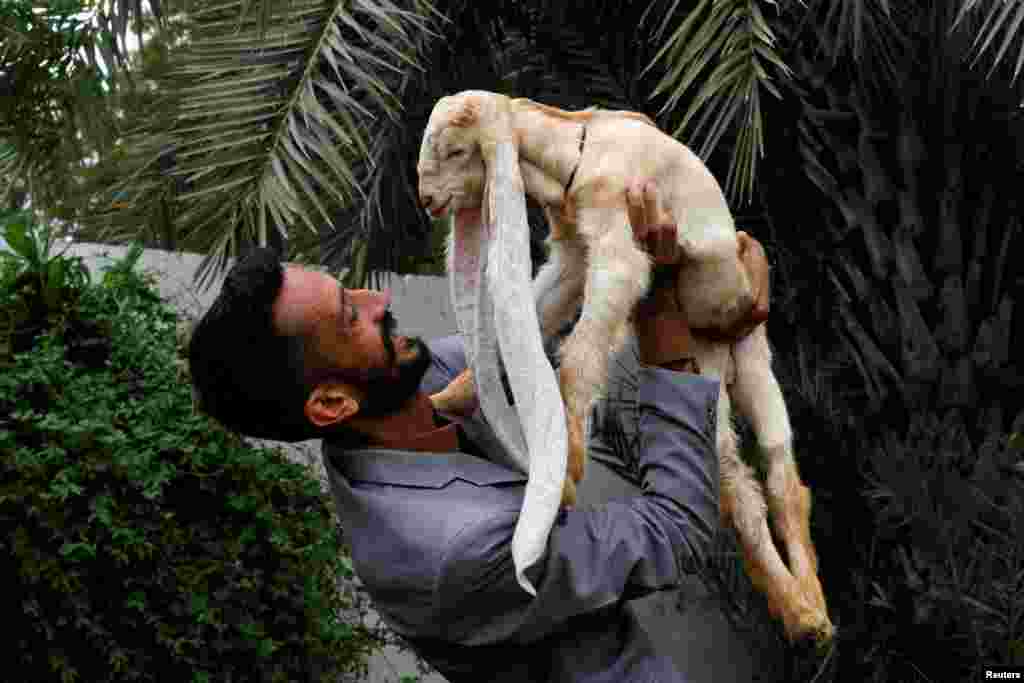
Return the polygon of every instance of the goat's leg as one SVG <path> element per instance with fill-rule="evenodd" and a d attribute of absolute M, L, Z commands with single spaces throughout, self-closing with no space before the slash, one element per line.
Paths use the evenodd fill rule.
<path fill-rule="evenodd" d="M 732 393 L 737 409 L 750 420 L 767 466 L 766 497 L 772 523 L 786 549 L 788 565 L 804 596 L 814 607 L 814 611 L 802 615 L 799 630 L 814 637 L 821 643 L 831 640 L 834 629 L 828 617 L 825 597 L 817 574 L 818 562 L 810 533 L 811 492 L 800 479 L 792 448 L 792 430 L 782 393 L 771 367 L 771 352 L 767 338 L 765 325 L 761 325 L 748 336 L 733 346 L 733 355 L 736 365 L 736 377 Z"/>
<path fill-rule="evenodd" d="M 585 283 L 587 258 L 586 247 L 582 239 L 562 238 L 549 238 L 548 243 L 549 252 L 548 259 L 540 269 L 533 282 L 533 291 L 540 324 L 541 335 L 545 342 L 555 335 L 574 315 L 583 296 Z M 546 210 L 553 235 L 556 231 L 552 215 Z"/>
<path fill-rule="evenodd" d="M 442 390 L 430 396 L 433 407 L 439 412 L 465 416 L 471 415 L 477 406 L 476 400 L 477 396 L 471 368 L 467 368 L 457 376 Z"/>
<path fill-rule="evenodd" d="M 586 251 L 582 241 L 569 239 L 549 239 L 549 253 L 547 262 L 542 266 L 534 280 L 533 289 L 539 320 L 542 338 L 546 341 L 554 336 L 559 330 L 575 313 L 583 294 L 586 271 Z M 582 470 L 570 466 L 563 488 L 562 505 L 573 506 L 576 502 L 576 482 L 580 481 Z M 552 218 L 549 213 L 549 223 Z"/>
<path fill-rule="evenodd" d="M 625 339 L 624 328 L 636 303 L 643 295 L 649 285 L 651 268 L 649 257 L 635 244 L 625 209 L 582 209 L 578 211 L 579 233 L 587 242 L 587 265 L 582 316 L 561 348 L 560 385 L 566 408 L 569 438 L 569 475 L 577 483 L 583 478 L 586 453 L 586 418 L 594 402 L 606 388 L 609 357 Z"/>
<path fill-rule="evenodd" d="M 723 386 L 719 394 L 717 417 L 717 447 L 720 466 L 720 506 L 722 521 L 735 529 L 742 554 L 745 569 L 755 588 L 765 596 L 770 613 L 781 620 L 788 638 L 795 641 L 804 635 L 801 626 L 806 620 L 804 615 L 812 610 L 812 606 L 785 565 L 772 540 L 763 490 L 752 468 L 739 458 L 737 439 L 731 420 L 731 408 L 729 395 Z M 710 352 L 697 352 L 697 361 L 704 375 L 722 378 L 724 369 L 717 366 L 728 361 L 728 352 L 722 353 L 720 348 Z"/>

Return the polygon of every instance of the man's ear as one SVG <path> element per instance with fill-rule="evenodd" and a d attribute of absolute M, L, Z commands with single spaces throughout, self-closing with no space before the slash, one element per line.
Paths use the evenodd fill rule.
<path fill-rule="evenodd" d="M 321 383 L 312 391 L 305 404 L 304 411 L 309 421 L 318 427 L 324 427 L 344 422 L 358 413 L 360 406 L 356 392 L 350 387 L 342 383 L 329 383 Z"/>

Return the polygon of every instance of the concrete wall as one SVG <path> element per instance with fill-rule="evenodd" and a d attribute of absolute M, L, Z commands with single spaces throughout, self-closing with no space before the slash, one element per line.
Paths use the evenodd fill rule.
<path fill-rule="evenodd" d="M 707 593 L 698 580 L 689 580 L 681 589 L 660 593 L 632 603 L 659 646 L 672 654 L 692 683 L 747 681 L 755 680 L 755 662 L 747 647 L 731 629 L 716 606 L 702 599 Z M 449 300 L 447 283 L 443 278 L 419 276 L 389 276 L 382 285 L 392 291 L 392 310 L 402 334 L 432 338 L 456 333 L 456 324 Z M 215 281 L 206 292 L 197 291 L 191 279 L 201 259 L 198 255 L 146 250 L 141 259 L 141 268 L 156 275 L 161 295 L 185 316 L 194 319 L 209 307 L 220 288 L 220 280 Z M 581 504 L 593 504 L 634 494 L 637 489 L 602 465 L 595 462 L 588 471 L 580 493 Z M 397 648 L 390 648 L 373 659 L 367 680 L 376 683 L 396 683 L 402 674 L 416 673 L 415 660 Z M 75 243 L 67 253 L 82 256 L 95 276 L 100 276 L 102 267 L 123 255 L 127 248 Z M 325 478 L 318 442 L 307 442 L 296 446 L 286 446 L 283 450 L 296 460 L 307 464 Z M 445 679 L 435 673 L 421 679 L 425 683 L 443 683 Z"/>

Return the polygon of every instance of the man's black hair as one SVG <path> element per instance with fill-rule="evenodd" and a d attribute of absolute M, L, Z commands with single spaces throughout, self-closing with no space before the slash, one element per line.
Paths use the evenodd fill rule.
<path fill-rule="evenodd" d="M 277 254 L 269 248 L 257 248 L 239 260 L 228 272 L 220 294 L 193 330 L 188 352 L 193 386 L 197 395 L 200 409 L 230 429 L 252 437 L 292 442 L 321 437 L 327 434 L 307 420 L 303 408 L 313 387 L 306 381 L 303 337 L 276 334 L 272 325 L 272 307 L 283 286 L 284 268 Z M 351 429 L 331 429 L 330 434 L 355 446 L 361 439 Z"/>

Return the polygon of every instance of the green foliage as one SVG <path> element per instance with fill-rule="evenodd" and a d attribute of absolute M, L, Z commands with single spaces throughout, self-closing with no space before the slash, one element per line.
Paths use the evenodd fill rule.
<path fill-rule="evenodd" d="M 28 349 L 36 335 L 46 328 L 59 328 L 75 318 L 77 300 L 91 279 L 80 258 L 51 253 L 57 237 L 51 224 L 37 222 L 30 211 L 12 211 L 0 215 L 0 232 L 12 251 L 0 253 L 0 364 L 6 363 L 12 354 Z"/>
<path fill-rule="evenodd" d="M 775 132 L 761 178 L 762 231 L 752 230 L 767 244 L 773 267 L 771 338 L 793 425 L 801 473 L 814 495 L 812 531 L 819 555 L 822 581 L 838 635 L 834 670 L 816 680 L 970 680 L 978 664 L 1009 661 L 1020 639 L 1019 529 L 1020 453 L 1009 447 L 1007 436 L 1023 426 L 1021 327 L 1021 232 L 1016 188 L 1020 186 L 1021 80 L 1014 81 L 1012 59 L 991 76 L 971 68 L 971 52 L 989 8 L 1013 3 L 853 3 L 817 0 L 802 24 L 778 33 L 784 41 L 804 36 L 787 55 L 795 80 L 781 85 L 785 101 L 771 103 Z M 955 25 L 958 5 L 980 5 Z M 770 642 L 761 641 L 759 651 L 772 652 Z"/>
<path fill-rule="evenodd" d="M 54 0 L 42 4 L 21 0 L 0 1 L 0 121 L 0 204 L 22 205 L 26 195 L 30 195 L 34 207 L 68 219 L 74 211 L 67 201 L 75 191 L 76 179 L 92 153 L 111 144 L 117 129 L 117 115 L 108 100 L 114 86 L 113 71 L 124 54 L 112 45 L 110 33 L 94 23 L 95 7 L 80 0 Z M 98 61 L 98 57 L 104 61 L 106 71 Z"/>
<path fill-rule="evenodd" d="M 706 159 L 729 128 L 741 121 L 726 184 L 726 191 L 732 197 L 749 201 L 752 196 L 758 161 L 764 154 L 764 123 L 760 100 L 762 90 L 781 98 L 768 72 L 773 71 L 785 79 L 791 77 L 791 72 L 778 53 L 775 36 L 761 9 L 763 4 L 777 6 L 775 0 L 732 0 L 728 2 L 702 0 L 686 17 L 671 34 L 648 68 L 663 59 L 669 64 L 651 98 L 671 90 L 661 112 L 675 109 L 683 96 L 696 86 L 697 91 L 673 135 L 680 136 L 697 113 L 704 112 L 689 136 L 703 141 L 697 152 Z M 658 34 L 660 40 L 674 15 L 666 13 Z"/>
<path fill-rule="evenodd" d="M 398 120 L 401 104 L 394 85 L 395 75 L 419 68 L 419 50 L 428 35 L 432 6 L 425 0 L 413 0 L 402 7 L 387 3 L 287 2 L 262 0 L 238 6 L 196 1 L 188 14 L 189 41 L 173 54 L 173 71 L 159 82 L 168 94 L 167 106 L 128 139 L 121 178 L 108 189 L 111 200 L 105 207 L 106 235 L 121 234 L 142 215 L 147 222 L 172 223 L 182 246 L 208 254 L 196 275 L 203 284 L 246 244 L 273 244 L 289 238 L 296 241 L 295 249 L 317 244 L 320 235 L 334 229 L 337 216 L 362 191 L 352 170 L 355 159 L 370 154 L 369 122 L 377 116 Z"/>
<path fill-rule="evenodd" d="M 877 523 L 876 551 L 865 566 L 865 578 L 870 579 L 869 622 L 879 649 L 871 663 L 870 680 L 884 673 L 889 680 L 906 678 L 914 674 L 908 662 L 934 680 L 967 680 L 981 677 L 984 663 L 1024 666 L 1021 638 L 1024 631 L 1024 454 L 1019 435 L 992 435 L 974 449 L 953 421 L 928 413 L 916 417 L 903 435 L 889 433 L 870 454 L 868 498 Z"/>
<path fill-rule="evenodd" d="M 1024 3 L 996 2 L 980 0 L 962 0 L 954 25 L 954 29 L 967 17 L 973 13 L 977 15 L 974 19 L 974 25 L 981 24 L 981 28 L 976 31 L 976 36 L 972 46 L 975 55 L 972 65 L 983 57 L 989 50 L 998 48 L 996 55 L 992 58 L 987 76 L 991 76 L 1005 58 L 1012 58 L 1013 54 L 1007 50 L 1016 43 L 1016 59 L 1014 63 L 1012 79 L 1017 80 L 1024 65 L 1024 45 L 1019 30 L 1024 20 Z M 984 13 L 984 21 L 979 17 Z"/>
<path fill-rule="evenodd" d="M 94 323 L 92 334 L 108 336 L 100 353 L 73 354 L 78 329 L 47 328 L 0 376 L 0 552 L 8 559 L 0 568 L 5 589 L 0 605 L 12 635 L 5 650 L 19 665 L 19 679 L 35 681 L 334 681 L 342 673 L 365 671 L 365 655 L 380 642 L 378 636 L 341 619 L 338 612 L 348 606 L 336 590 L 336 579 L 347 572 L 332 503 L 305 468 L 276 451 L 252 447 L 193 410 L 189 384 L 176 367 L 183 351 L 175 345 L 176 317 L 133 271 L 131 254 L 98 284 L 84 288 L 79 299 L 80 318 Z"/>

